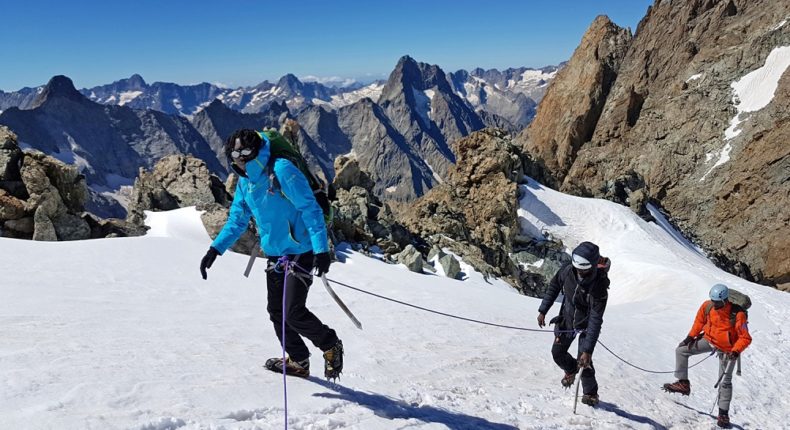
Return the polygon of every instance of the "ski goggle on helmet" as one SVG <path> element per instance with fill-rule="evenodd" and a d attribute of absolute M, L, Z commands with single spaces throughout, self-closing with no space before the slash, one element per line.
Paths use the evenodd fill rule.
<path fill-rule="evenodd" d="M 710 299 L 715 302 L 722 302 L 728 299 L 729 295 L 729 291 L 727 286 L 723 284 L 715 284 L 711 289 L 709 293 Z"/>

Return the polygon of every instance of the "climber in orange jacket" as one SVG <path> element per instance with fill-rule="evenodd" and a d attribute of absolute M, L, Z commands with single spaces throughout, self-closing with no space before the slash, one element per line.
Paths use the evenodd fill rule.
<path fill-rule="evenodd" d="M 740 354 L 750 345 L 752 339 L 748 330 L 748 323 L 746 313 L 737 309 L 733 312 L 733 304 L 726 300 L 722 302 L 724 306 L 718 307 L 715 301 L 710 300 L 703 303 L 698 311 L 693 325 L 687 338 L 697 338 L 702 332 L 706 341 L 720 352 Z M 731 321 L 731 313 L 736 313 L 735 325 Z M 706 312 L 711 306 L 710 310 Z"/>
<path fill-rule="evenodd" d="M 686 395 L 690 395 L 690 383 L 688 379 L 688 362 L 690 356 L 718 351 L 720 383 L 719 390 L 719 406 L 718 427 L 730 428 L 728 412 L 732 396 L 732 376 L 734 365 L 740 355 L 750 344 L 752 339 L 748 330 L 747 314 L 744 310 L 729 301 L 729 288 L 722 284 L 715 284 L 710 291 L 710 300 L 703 303 L 698 311 L 693 325 L 687 336 L 676 348 L 676 366 L 675 375 L 679 381 L 663 385 L 666 391 Z"/>

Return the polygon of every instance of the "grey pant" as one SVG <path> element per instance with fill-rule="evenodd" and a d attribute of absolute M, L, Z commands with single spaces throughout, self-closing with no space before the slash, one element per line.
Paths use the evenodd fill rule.
<path fill-rule="evenodd" d="M 687 346 L 679 346 L 676 350 L 676 363 L 675 378 L 688 380 L 688 368 L 689 356 L 713 352 L 714 349 L 707 340 L 703 338 L 695 342 L 690 348 Z M 724 375 L 719 386 L 719 396 L 718 405 L 720 409 L 729 410 L 733 390 L 732 385 L 733 372 L 735 363 L 730 361 L 724 353 L 718 352 L 719 364 L 719 371 L 716 379 L 724 373 Z"/>

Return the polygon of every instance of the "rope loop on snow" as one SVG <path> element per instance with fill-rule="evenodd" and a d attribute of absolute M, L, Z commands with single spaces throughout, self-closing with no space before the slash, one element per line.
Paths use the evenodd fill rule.
<path fill-rule="evenodd" d="M 675 372 L 674 370 L 670 371 L 657 371 L 645 369 L 641 367 L 635 365 L 626 360 L 619 356 L 615 353 L 599 340 L 596 342 L 599 344 L 606 350 L 615 357 L 624 363 L 632 367 L 647 373 L 658 374 L 670 374 Z M 715 354 L 715 350 L 701 360 L 694 364 L 689 366 L 689 369 L 694 367 L 700 364 Z"/>
<path fill-rule="evenodd" d="M 378 294 L 328 278 L 327 280 L 336 284 L 364 294 L 405 306 L 446 317 L 474 323 L 489 326 L 514 330 L 522 331 L 548 333 L 572 333 L 574 336 L 580 332 L 579 330 L 556 330 L 534 329 L 523 327 L 500 324 L 460 316 L 427 308 Z M 659 371 L 649 370 L 635 365 L 624 359 L 615 353 L 598 339 L 597 343 L 616 358 L 626 364 L 632 367 L 647 373 L 660 374 L 665 374 L 674 373 L 674 370 L 670 371 Z M 715 351 L 698 362 L 688 367 L 693 368 L 714 355 Z"/>

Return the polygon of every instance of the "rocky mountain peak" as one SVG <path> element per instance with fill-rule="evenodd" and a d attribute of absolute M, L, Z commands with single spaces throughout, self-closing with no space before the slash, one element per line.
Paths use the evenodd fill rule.
<path fill-rule="evenodd" d="M 228 107 L 220 100 L 215 98 L 209 105 L 204 108 L 201 112 L 206 112 L 207 114 L 211 114 L 215 112 L 222 112 L 228 110 L 233 110 Z"/>
<path fill-rule="evenodd" d="M 147 84 L 143 78 L 138 74 L 133 74 L 131 77 L 125 80 L 127 85 L 130 90 L 135 90 L 147 88 Z"/>
<path fill-rule="evenodd" d="M 399 60 L 395 68 L 391 74 L 385 87 L 382 94 L 387 93 L 388 86 L 393 86 L 406 88 L 410 87 L 420 91 L 437 87 L 443 91 L 453 92 L 442 69 L 435 65 L 419 62 L 407 55 Z"/>
<path fill-rule="evenodd" d="M 560 183 L 572 165 L 581 146 L 591 138 L 619 69 L 632 41 L 632 36 L 629 30 L 618 27 L 608 17 L 601 15 L 594 20 L 586 32 L 567 65 L 560 70 L 539 106 L 534 120 L 519 138 L 525 149 L 548 168 L 553 177 L 539 178 L 551 186 Z"/>
<path fill-rule="evenodd" d="M 43 90 L 37 97 L 33 104 L 33 108 L 41 106 L 49 100 L 57 98 L 68 99 L 74 101 L 81 101 L 85 100 L 84 96 L 76 89 L 71 79 L 62 75 L 52 77 Z"/>
<path fill-rule="evenodd" d="M 300 89 L 303 85 L 301 81 L 294 75 L 289 73 L 281 77 L 277 84 L 278 87 L 284 88 L 288 88 L 294 90 Z"/>

